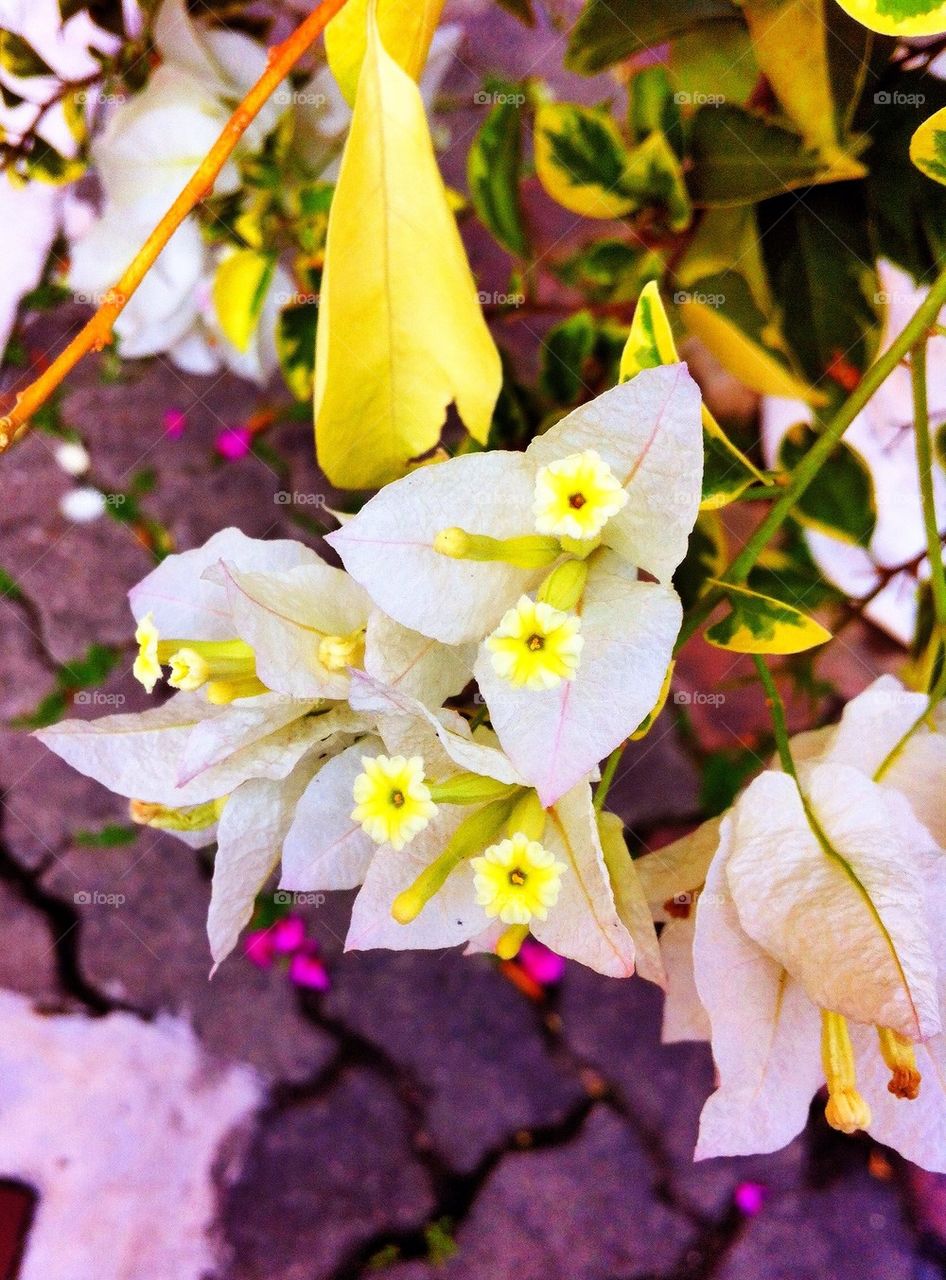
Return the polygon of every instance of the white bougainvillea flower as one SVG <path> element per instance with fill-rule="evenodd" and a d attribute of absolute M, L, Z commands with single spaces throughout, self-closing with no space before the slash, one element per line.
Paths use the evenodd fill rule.
<path fill-rule="evenodd" d="M 402 624 L 448 644 L 482 643 L 474 671 L 504 751 L 548 805 L 558 799 L 636 728 L 657 702 L 682 613 L 669 579 L 684 553 L 699 505 L 702 465 L 699 393 L 682 364 L 649 370 L 573 412 L 520 453 L 471 454 L 421 469 L 384 489 L 328 540 L 381 610 Z M 527 626 L 526 609 L 544 604 L 574 619 L 550 645 L 541 625 Z M 580 535 L 539 533 L 536 520 L 556 522 L 556 493 L 576 516 Z"/>
<path fill-rule="evenodd" d="M 493 671 L 513 687 L 540 690 L 556 688 L 562 681 L 575 679 L 583 643 L 580 617 L 555 608 L 547 603 L 534 601 L 523 595 L 517 604 L 504 615 L 496 629 L 486 638 L 485 645 L 490 654 Z"/>
<path fill-rule="evenodd" d="M 487 848 L 483 854 L 471 860 L 477 905 L 481 906 L 490 919 L 498 918 L 507 925 L 529 925 L 533 919 L 548 920 L 549 908 L 554 908 L 560 896 L 562 876 L 569 868 L 536 840 L 531 840 L 521 831 L 516 831 L 511 837 Z"/>
<path fill-rule="evenodd" d="M 661 980 L 655 932 L 618 824 L 619 852 L 611 815 L 602 816 L 600 831 L 586 782 L 545 814 L 537 797 L 495 744 L 495 735 L 481 729 L 473 736 L 467 723 L 451 712 L 434 713 L 409 697 L 357 672 L 353 677 L 352 706 L 375 717 L 376 730 L 332 760 L 315 776 L 301 799 L 284 845 L 282 888 L 303 891 L 363 886 L 355 902 L 347 948 L 434 949 L 459 945 L 513 955 L 528 931 L 560 953 L 615 977 L 633 973 L 636 950 L 642 974 Z M 420 777 L 436 810 L 399 850 L 388 840 L 380 844 L 366 832 L 351 803 L 367 759 L 398 756 L 412 765 L 400 788 Z M 525 855 L 501 872 L 497 871 L 510 846 Z M 484 899 L 487 879 L 492 886 L 488 903 Z"/>
<path fill-rule="evenodd" d="M 218 841 L 209 925 L 213 957 L 218 963 L 233 946 L 278 858 L 298 801 L 313 778 L 373 728 L 376 718 L 347 706 L 351 669 L 364 662 L 403 692 L 429 699 L 435 706 L 469 681 L 470 658 L 375 615 L 365 592 L 341 571 L 325 564 L 315 553 L 294 541 L 259 541 L 227 528 L 200 548 L 167 558 L 130 593 L 139 650 L 134 672 L 149 690 L 166 670 L 179 692 L 164 705 L 139 714 L 113 716 L 95 721 L 68 720 L 40 733 L 41 740 L 75 768 L 136 802 L 135 819 L 175 833 L 192 844 Z M 349 787 L 346 816 L 351 814 L 352 798 Z"/>
<path fill-rule="evenodd" d="M 720 1086 L 704 1108 L 697 1157 L 773 1150 L 790 1140 L 805 1124 L 812 1095 L 827 1081 L 829 1123 L 847 1132 L 862 1127 L 926 1168 L 946 1168 L 946 1092 L 943 1085 L 946 1049 L 941 1027 L 946 955 L 939 923 L 946 903 L 946 856 L 939 841 L 944 822 L 941 780 L 946 759 L 946 737 L 936 725 L 923 722 L 928 700 L 885 676 L 849 705 L 839 726 L 792 740 L 804 804 L 793 778 L 769 770 L 752 783 L 727 816 L 638 864 L 647 894 L 670 919 L 661 941 L 669 982 L 666 1038 L 711 1038 Z M 673 919 L 687 910 L 698 890 L 693 955 L 685 944 L 693 920 Z M 740 999 L 732 1000 L 732 974 L 739 973 Z M 935 836 L 920 817 L 939 828 Z"/>

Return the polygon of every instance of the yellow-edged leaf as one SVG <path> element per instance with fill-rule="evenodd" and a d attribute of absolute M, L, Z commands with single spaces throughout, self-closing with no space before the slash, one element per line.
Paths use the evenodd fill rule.
<path fill-rule="evenodd" d="M 377 487 L 405 474 L 411 461 L 436 446 L 451 401 L 473 438 L 485 444 L 502 379 L 500 359 L 480 309 L 476 289 L 437 165 L 418 87 L 384 50 L 375 20 L 369 10 L 368 45 L 361 72 L 353 116 L 329 219 L 316 346 L 315 389 L 316 444 L 319 462 L 334 485 L 350 488 Z"/>
<path fill-rule="evenodd" d="M 642 739 L 649 733 L 655 722 L 663 710 L 668 697 L 673 673 L 675 668 L 675 662 L 671 661 L 669 665 L 655 705 L 638 727 L 630 736 L 630 741 L 637 741 Z"/>
<path fill-rule="evenodd" d="M 706 630 L 705 639 L 713 646 L 733 652 L 748 654 L 793 654 L 818 646 L 831 638 L 831 633 L 814 619 L 791 605 L 747 588 L 709 579 L 709 583 L 724 589 L 730 612 Z"/>
<path fill-rule="evenodd" d="M 946 32 L 946 4 L 939 0 L 858 0 L 839 0 L 843 9 L 861 24 L 878 33 L 906 37 L 932 35 Z"/>
<path fill-rule="evenodd" d="M 376 13 L 382 43 L 389 56 L 416 81 L 420 78 L 444 5 L 444 0 L 377 0 Z M 367 40 L 369 0 L 349 0 L 327 26 L 325 34 L 326 53 L 330 68 L 346 100 L 353 106 L 355 100 L 361 66 L 365 55 Z"/>
<path fill-rule="evenodd" d="M 620 218 L 638 207 L 639 197 L 625 188 L 629 153 L 613 118 L 606 110 L 567 103 L 546 103 L 539 107 L 536 117 L 534 139 L 536 171 L 545 190 L 555 201 L 570 211 L 586 217 L 604 219 Z"/>
<path fill-rule="evenodd" d="M 748 25 L 757 62 L 787 114 L 798 128 L 807 145 L 816 150 L 833 165 L 840 162 L 843 153 L 840 146 L 830 74 L 825 6 L 835 0 L 743 0 L 742 6 Z M 850 176 L 864 176 L 864 166 L 846 157 L 860 171 Z"/>
<path fill-rule="evenodd" d="M 681 319 L 690 333 L 699 338 L 725 369 L 756 393 L 803 400 L 814 407 L 826 403 L 826 397 L 787 369 L 767 350 L 753 341 L 717 310 L 701 302 L 689 300 L 679 303 Z"/>
<path fill-rule="evenodd" d="M 219 325 L 226 338 L 240 351 L 246 350 L 256 329 L 274 269 L 274 257 L 250 249 L 242 249 L 231 253 L 218 267 L 213 283 L 212 300 Z"/>
<path fill-rule="evenodd" d="M 704 402 L 701 407 L 704 436 L 704 479 L 701 505 L 703 509 L 717 509 L 734 500 L 753 482 L 768 483 L 766 477 L 729 439 Z M 643 369 L 662 364 L 676 363 L 679 359 L 669 319 L 655 281 L 649 281 L 641 291 L 621 360 L 620 379 L 625 382 Z"/>
<path fill-rule="evenodd" d="M 926 176 L 946 186 L 946 107 L 932 115 L 920 125 L 913 135 L 910 144 L 910 157 L 915 166 Z"/>

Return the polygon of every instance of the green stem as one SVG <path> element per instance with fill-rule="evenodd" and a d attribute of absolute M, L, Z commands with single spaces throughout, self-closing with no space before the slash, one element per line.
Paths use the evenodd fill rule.
<path fill-rule="evenodd" d="M 933 465 L 927 398 L 927 382 L 926 337 L 913 348 L 911 363 L 911 377 L 914 406 L 914 426 L 916 457 L 926 539 L 931 571 L 931 584 L 935 618 L 941 633 L 946 631 L 946 578 L 935 506 L 932 469 Z"/>
<path fill-rule="evenodd" d="M 595 813 L 601 813 L 622 756 L 627 744 L 626 740 L 617 746 L 609 756 L 602 771 L 602 775 L 594 794 L 593 805 Z"/>
<path fill-rule="evenodd" d="M 784 772 L 798 782 L 797 775 L 791 751 L 784 704 L 771 673 L 763 657 L 757 654 L 754 658 L 755 665 L 766 694 L 766 700 L 771 712 L 775 739 L 781 764 Z"/>
<path fill-rule="evenodd" d="M 722 577 L 725 582 L 742 583 L 763 551 L 836 448 L 847 428 L 905 356 L 929 331 L 946 301 L 946 266 L 936 278 L 923 302 L 900 334 L 865 373 L 859 384 L 794 470 L 791 480 Z M 684 621 L 676 646 L 677 651 L 691 637 L 724 596 L 723 589 L 715 588 L 701 598 Z"/>

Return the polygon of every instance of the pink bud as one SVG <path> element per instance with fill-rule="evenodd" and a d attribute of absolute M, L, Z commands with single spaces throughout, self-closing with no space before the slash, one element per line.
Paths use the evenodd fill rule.
<path fill-rule="evenodd" d="M 763 1184 L 752 1182 L 743 1182 L 737 1186 L 734 1192 L 734 1202 L 737 1209 L 746 1216 L 755 1216 L 761 1211 L 769 1194 L 769 1188 Z"/>
<path fill-rule="evenodd" d="M 284 956 L 296 952 L 305 943 L 305 923 L 299 915 L 289 915 L 275 922 L 270 931 L 272 942 L 273 951 Z"/>
<path fill-rule="evenodd" d="M 263 969 L 271 967 L 273 962 L 273 942 L 270 929 L 254 931 L 247 935 L 244 941 L 244 952 L 248 959 L 256 966 Z"/>
<path fill-rule="evenodd" d="M 187 415 L 180 407 L 172 407 L 165 410 L 163 417 L 163 426 L 165 435 L 172 439 L 176 440 L 182 437 L 187 426 Z"/>
<path fill-rule="evenodd" d="M 228 461 L 235 461 L 245 456 L 250 450 L 252 442 L 252 434 L 249 428 L 245 426 L 227 427 L 217 435 L 214 446 L 218 455 Z"/>
<path fill-rule="evenodd" d="M 517 959 L 525 973 L 535 982 L 541 986 L 554 986 L 562 980 L 565 970 L 565 960 L 536 939 L 529 937 L 524 940 Z"/>
<path fill-rule="evenodd" d="M 291 981 L 298 986 L 321 991 L 327 991 L 331 984 L 328 974 L 313 945 L 297 952 L 290 961 L 289 970 L 289 976 Z"/>

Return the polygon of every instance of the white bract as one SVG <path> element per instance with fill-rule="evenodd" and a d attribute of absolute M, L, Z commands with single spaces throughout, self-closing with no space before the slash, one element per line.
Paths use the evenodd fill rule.
<path fill-rule="evenodd" d="M 658 700 L 681 619 L 681 605 L 669 579 L 684 555 L 700 502 L 702 458 L 699 393 L 682 364 L 649 370 L 571 413 L 520 453 L 471 454 L 420 469 L 384 489 L 328 540 L 380 609 L 405 626 L 449 644 L 480 642 L 475 674 L 503 749 L 548 806 L 561 798 L 639 726 Z"/>
<path fill-rule="evenodd" d="M 362 665 L 397 688 L 437 705 L 469 681 L 469 654 L 446 648 L 377 615 L 363 589 L 298 542 L 253 540 L 227 528 L 198 549 L 169 557 L 129 593 L 140 649 L 134 672 L 150 690 L 165 670 L 179 692 L 162 706 L 140 713 L 111 716 L 95 721 L 68 720 L 38 733 L 42 741 L 75 768 L 135 802 L 133 817 L 173 832 L 194 845 L 218 842 L 209 926 L 213 956 L 218 962 L 230 951 L 275 863 L 302 793 L 326 761 L 373 727 L 374 717 L 348 707 L 352 668 Z"/>
<path fill-rule="evenodd" d="M 839 726 L 792 741 L 800 788 L 786 773 L 767 771 L 754 780 L 726 816 L 638 864 L 649 897 L 670 918 L 661 940 L 669 984 L 666 1039 L 711 1038 L 720 1085 L 703 1109 L 697 1158 L 774 1150 L 791 1140 L 805 1124 L 812 1095 L 827 1081 L 829 1123 L 847 1132 L 861 1127 L 925 1168 L 946 1168 L 946 1048 L 942 1028 L 946 952 L 941 924 L 946 903 L 946 810 L 942 798 L 946 745 L 942 722 L 927 722 L 928 698 L 905 691 L 893 677 L 883 677 L 848 705 Z M 697 890 L 696 921 L 681 918 Z"/>

